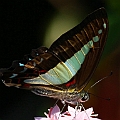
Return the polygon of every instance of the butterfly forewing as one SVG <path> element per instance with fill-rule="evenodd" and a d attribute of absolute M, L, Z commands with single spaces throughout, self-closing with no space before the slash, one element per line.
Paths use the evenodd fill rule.
<path fill-rule="evenodd" d="M 76 87 L 76 89 L 80 89 L 84 87 L 88 82 L 96 67 L 98 63 L 105 44 L 108 31 L 108 23 L 107 16 L 106 12 L 104 8 L 101 8 L 88 16 L 85 20 L 74 28 L 69 31 L 61 36 L 60 38 L 51 45 L 50 50 L 63 61 L 67 63 L 66 65 L 68 68 L 68 69 L 72 71 L 70 68 L 72 68 L 76 73 L 71 80 L 70 79 L 71 84 L 63 84 L 63 87 Z M 72 81 L 76 80 L 76 82 L 72 82 Z"/>

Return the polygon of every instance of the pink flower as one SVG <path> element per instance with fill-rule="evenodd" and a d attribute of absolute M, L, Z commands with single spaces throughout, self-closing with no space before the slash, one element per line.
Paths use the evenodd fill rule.
<path fill-rule="evenodd" d="M 68 106 L 68 111 L 66 111 L 66 112 L 61 114 L 60 111 L 59 107 L 57 105 L 54 107 L 49 109 L 49 113 L 47 113 L 49 114 L 45 113 L 46 117 L 35 117 L 35 120 L 101 120 L 97 118 L 94 117 L 99 116 L 97 114 L 93 114 L 94 112 L 93 113 L 93 108 L 92 107 L 88 109 L 84 110 L 86 111 L 77 110 L 72 107 Z"/>

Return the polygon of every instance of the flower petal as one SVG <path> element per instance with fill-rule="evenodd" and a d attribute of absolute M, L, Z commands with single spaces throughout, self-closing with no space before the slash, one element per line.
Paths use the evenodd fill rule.
<path fill-rule="evenodd" d="M 93 108 L 92 107 L 85 110 L 86 111 L 81 111 L 81 109 L 78 110 L 73 108 L 73 107 L 68 106 L 68 111 L 64 112 L 65 113 L 60 114 L 60 110 L 58 106 L 56 104 L 56 106 L 52 108 L 52 106 L 49 110 L 49 114 L 46 114 L 47 118 L 43 117 L 35 117 L 35 120 L 101 120 L 97 118 L 93 118 L 92 116 L 96 115 L 92 113 L 95 113 L 93 112 Z"/>
<path fill-rule="evenodd" d="M 49 116 L 54 115 L 54 114 L 59 112 L 60 114 L 60 110 L 58 106 L 56 104 L 53 108 L 51 107 L 49 111 Z"/>
<path fill-rule="evenodd" d="M 72 107 L 68 106 L 68 111 L 73 118 L 75 115 L 75 109 Z"/>
<path fill-rule="evenodd" d="M 57 105 L 52 108 L 52 106 L 49 111 L 48 117 L 52 119 L 50 120 L 58 120 L 58 119 L 60 115 L 60 110 L 58 106 Z"/>
<path fill-rule="evenodd" d="M 90 117 L 93 112 L 93 108 L 91 107 L 92 108 L 88 108 L 86 111 L 86 112 Z"/>

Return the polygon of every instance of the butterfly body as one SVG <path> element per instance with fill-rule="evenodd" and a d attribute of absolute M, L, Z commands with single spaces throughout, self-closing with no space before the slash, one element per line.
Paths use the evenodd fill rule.
<path fill-rule="evenodd" d="M 89 15 L 78 25 L 61 36 L 51 45 L 49 49 L 45 47 L 41 47 L 37 49 L 31 50 L 33 51 L 29 54 L 24 56 L 25 57 L 21 60 L 14 61 L 11 67 L 9 68 L 4 69 L 0 69 L 1 77 L 2 80 L 5 85 L 9 86 L 13 86 L 30 90 L 36 94 L 38 95 L 56 98 L 69 103 L 74 104 L 88 100 L 89 96 L 88 95 L 84 90 L 85 87 L 88 83 L 94 71 L 97 66 L 103 50 L 106 41 L 108 30 L 108 23 L 107 14 L 104 8 L 100 8 Z"/>
<path fill-rule="evenodd" d="M 39 87 L 41 88 L 37 87 L 39 88 L 35 87 L 37 88 L 33 87 L 35 88 L 31 91 L 34 93 L 41 96 L 46 96 L 52 98 L 58 99 L 62 101 L 64 104 L 64 102 L 69 103 L 75 105 L 78 103 L 85 102 L 89 99 L 89 95 L 83 90 L 78 91 L 74 89 L 68 90 L 57 90 L 53 88 L 51 89 L 48 87 L 49 88 L 45 87 Z"/>

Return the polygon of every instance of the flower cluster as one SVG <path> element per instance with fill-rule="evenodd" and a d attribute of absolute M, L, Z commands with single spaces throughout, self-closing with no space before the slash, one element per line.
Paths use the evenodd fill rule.
<path fill-rule="evenodd" d="M 57 105 L 54 107 L 49 109 L 49 113 L 47 114 L 48 113 L 43 113 L 47 116 L 45 117 L 35 117 L 35 120 L 101 120 L 95 117 L 99 116 L 97 114 L 93 114 L 94 112 L 93 113 L 93 108 L 86 109 L 85 111 L 77 110 L 72 107 L 68 106 L 68 111 L 64 112 L 65 113 L 60 113 L 60 110 L 58 106 Z"/>

